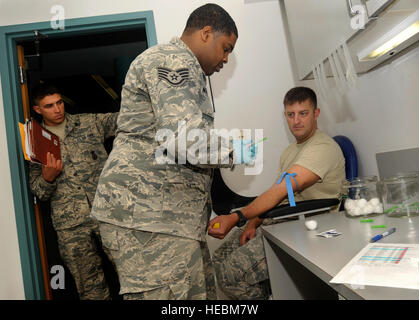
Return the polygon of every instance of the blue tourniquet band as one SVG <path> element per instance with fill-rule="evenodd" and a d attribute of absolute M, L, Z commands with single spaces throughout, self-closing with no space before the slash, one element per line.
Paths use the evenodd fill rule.
<path fill-rule="evenodd" d="M 294 196 L 292 185 L 290 177 L 295 181 L 297 188 L 297 192 L 299 188 L 297 181 L 294 177 L 298 174 L 294 173 L 291 174 L 287 172 L 283 172 L 277 182 L 277 184 L 281 183 L 282 180 L 285 176 L 286 187 L 287 189 L 290 206 L 292 207 L 296 206 Z"/>

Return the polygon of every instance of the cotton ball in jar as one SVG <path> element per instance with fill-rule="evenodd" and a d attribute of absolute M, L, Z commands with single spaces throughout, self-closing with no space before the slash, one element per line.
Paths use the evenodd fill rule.
<path fill-rule="evenodd" d="M 348 199 L 345 200 L 344 205 L 345 210 L 349 211 L 355 207 L 355 205 L 354 200 L 348 198 Z"/>
<path fill-rule="evenodd" d="M 356 203 L 359 208 L 362 208 L 366 206 L 367 204 L 367 200 L 365 199 L 359 199 L 355 201 L 357 202 Z"/>
<path fill-rule="evenodd" d="M 376 207 L 375 205 L 375 212 L 378 213 L 383 213 L 383 206 L 380 202 Z"/>
<path fill-rule="evenodd" d="M 361 212 L 362 209 L 358 207 L 356 207 L 352 209 L 352 214 L 350 215 L 357 216 L 358 216 L 362 214 L 362 210 Z"/>
<path fill-rule="evenodd" d="M 372 205 L 369 204 L 365 205 L 362 209 L 362 213 L 365 214 L 369 214 L 373 213 L 375 208 Z"/>
<path fill-rule="evenodd" d="M 375 207 L 380 204 L 380 200 L 377 198 L 373 198 L 368 201 L 368 202 L 371 206 Z"/>

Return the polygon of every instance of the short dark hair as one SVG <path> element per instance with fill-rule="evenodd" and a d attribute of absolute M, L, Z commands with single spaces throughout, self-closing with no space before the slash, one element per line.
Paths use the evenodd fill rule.
<path fill-rule="evenodd" d="M 32 101 L 34 105 L 38 105 L 40 101 L 41 100 L 46 96 L 56 94 L 60 94 L 60 92 L 58 88 L 51 84 L 46 83 L 42 83 L 38 85 L 32 90 Z"/>
<path fill-rule="evenodd" d="M 229 14 L 220 6 L 216 4 L 208 3 L 194 10 L 190 15 L 188 19 L 186 24 L 185 31 L 194 30 L 199 30 L 207 26 L 211 26 L 214 31 L 223 33 L 229 35 L 232 33 L 234 33 L 238 39 L 238 31 L 235 23 Z"/>
<path fill-rule="evenodd" d="M 317 107 L 317 98 L 315 93 L 312 89 L 305 87 L 295 87 L 291 89 L 290 89 L 286 94 L 283 101 L 284 107 L 288 105 L 291 105 L 297 102 L 300 103 L 304 102 L 308 99 L 312 104 L 315 110 Z"/>

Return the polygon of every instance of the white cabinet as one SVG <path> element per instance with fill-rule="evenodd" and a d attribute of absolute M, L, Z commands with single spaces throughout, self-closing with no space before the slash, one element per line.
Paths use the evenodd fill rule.
<path fill-rule="evenodd" d="M 298 77 L 301 81 L 311 72 L 315 64 L 318 64 L 328 57 L 333 50 L 356 33 L 358 31 L 351 28 L 351 18 L 349 6 L 347 0 L 284 0 L 288 25 L 298 70 Z M 356 5 L 358 0 L 352 0 L 352 4 Z"/>
<path fill-rule="evenodd" d="M 370 17 L 374 17 L 378 16 L 379 13 L 386 8 L 386 6 L 392 2 L 394 1 L 392 0 L 366 0 L 365 3 L 369 18 Z"/>
<path fill-rule="evenodd" d="M 354 72 L 361 74 L 371 70 L 384 62 L 389 62 L 401 56 L 419 40 L 419 33 L 399 44 L 391 50 L 382 55 L 369 60 L 360 58 L 366 52 L 372 52 L 385 43 L 387 37 L 394 37 L 402 26 L 411 20 L 417 19 L 419 12 L 419 0 L 284 0 L 286 21 L 291 39 L 292 50 L 297 68 L 298 76 L 300 80 L 311 78 L 313 68 L 324 62 L 324 75 L 329 76 L 334 76 L 333 64 L 330 64 L 331 53 L 346 42 Z"/>

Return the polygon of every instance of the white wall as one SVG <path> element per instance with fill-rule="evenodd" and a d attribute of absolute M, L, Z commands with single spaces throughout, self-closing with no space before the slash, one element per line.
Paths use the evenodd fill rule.
<path fill-rule="evenodd" d="M 0 140 L 0 166 L 0 201 L 2 210 L 0 216 L 0 299 L 24 299 L 23 282 L 21 272 L 21 268 L 14 209 L 8 153 L 6 152 L 7 146 L 5 126 L 4 109 L 0 106 L 0 136 L 2 137 Z M 0 101 L 3 101 L 2 93 L 0 90 Z M 1 80 L 0 85 L 1 88 Z"/>
<path fill-rule="evenodd" d="M 242 177 L 239 167 L 234 173 L 223 172 L 229 186 L 235 191 L 244 195 L 256 195 L 264 191 L 275 179 L 280 154 L 289 142 L 282 118 L 282 100 L 285 93 L 293 84 L 291 71 L 278 0 L 226 0 L 222 1 L 210 1 L 222 5 L 230 14 L 236 22 L 239 33 L 239 38 L 234 51 L 221 73 L 213 76 L 212 81 L 216 110 L 216 128 L 263 128 L 268 139 L 265 143 L 264 156 L 264 169 L 261 175 Z M 54 16 L 50 12 L 52 6 L 58 4 L 64 5 L 66 19 L 120 13 L 153 10 L 158 42 L 162 43 L 167 42 L 175 35 L 181 35 L 189 15 L 194 9 L 208 1 L 175 0 L 127 0 L 118 2 L 107 0 L 63 0 L 58 2 L 54 0 L 2 0 L 0 4 L 0 25 L 10 25 L 48 21 Z M 7 154 L 3 153 L 0 157 L 0 172 L 5 175 L 0 190 L 4 210 L 0 218 L 1 253 L 0 266 L 0 299 L 19 299 L 23 297 L 23 289 L 17 245 L 16 227 L 14 219 Z M 5 136 L 3 109 L 3 102 L 1 99 L 0 138 Z M 6 140 L 1 138 L 0 142 L 5 148 Z M 10 259 L 3 259 L 4 255 Z"/>

